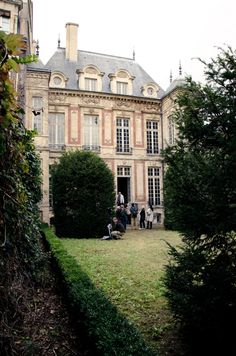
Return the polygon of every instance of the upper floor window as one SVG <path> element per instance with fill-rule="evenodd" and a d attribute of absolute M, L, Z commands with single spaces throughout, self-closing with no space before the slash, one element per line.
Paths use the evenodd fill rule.
<path fill-rule="evenodd" d="M 32 129 L 36 131 L 37 131 L 38 134 L 41 134 L 43 131 L 42 123 L 43 115 L 43 98 L 39 96 L 36 96 L 32 98 L 32 116 L 33 114 L 32 121 Z"/>
<path fill-rule="evenodd" d="M 128 94 L 128 83 L 124 82 L 121 82 L 117 81 L 117 94 L 121 94 L 126 95 Z"/>
<path fill-rule="evenodd" d="M 158 121 L 148 121 L 146 122 L 147 136 L 147 153 L 150 154 L 158 154 L 159 150 L 158 139 Z"/>
<path fill-rule="evenodd" d="M 64 146 L 65 142 L 65 117 L 64 113 L 49 113 L 49 146 L 56 148 L 61 148 Z"/>
<path fill-rule="evenodd" d="M 56 71 L 52 73 L 50 81 L 50 87 L 65 88 L 66 83 L 67 79 L 65 75 L 61 72 L 60 71 Z"/>
<path fill-rule="evenodd" d="M 108 75 L 110 79 L 110 88 L 112 93 L 114 93 L 124 95 L 132 95 L 133 93 L 133 81 L 135 77 L 130 75 L 130 73 L 128 71 L 124 70 L 120 70 L 115 73 L 111 73 Z"/>
<path fill-rule="evenodd" d="M 0 10 L 0 31 L 3 31 L 9 33 L 10 31 L 10 15 L 11 17 L 10 11 L 5 10 L 1 9 Z"/>
<path fill-rule="evenodd" d="M 175 126 L 174 121 L 172 117 L 169 117 L 168 120 L 168 132 L 169 144 L 172 145 L 175 143 Z"/>
<path fill-rule="evenodd" d="M 87 65 L 83 70 L 81 69 L 77 69 L 76 72 L 78 76 L 78 85 L 80 90 L 95 91 L 102 91 L 103 84 L 102 82 L 102 78 L 105 74 L 99 70 L 96 66 L 92 65 Z"/>
<path fill-rule="evenodd" d="M 158 95 L 157 94 L 159 90 L 159 87 L 154 83 L 149 83 L 145 84 L 145 85 L 141 87 L 141 91 L 144 96 L 152 98 L 157 98 Z"/>
<path fill-rule="evenodd" d="M 97 79 L 91 78 L 85 78 L 85 90 L 92 91 L 97 91 Z"/>
<path fill-rule="evenodd" d="M 127 118 L 117 118 L 116 121 L 117 128 L 116 129 L 116 133 L 117 149 L 117 153 L 131 153 L 130 142 L 130 136 L 129 119 Z"/>
<path fill-rule="evenodd" d="M 149 204 L 154 205 L 160 205 L 160 168 L 156 167 L 148 167 L 148 196 Z"/>
<path fill-rule="evenodd" d="M 95 151 L 99 151 L 99 131 L 98 116 L 94 115 L 85 115 L 84 118 L 84 147 L 82 148 Z"/>

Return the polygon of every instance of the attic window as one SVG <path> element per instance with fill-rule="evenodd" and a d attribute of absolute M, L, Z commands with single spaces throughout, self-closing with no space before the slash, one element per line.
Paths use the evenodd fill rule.
<path fill-rule="evenodd" d="M 153 95 L 153 88 L 149 87 L 147 90 L 148 95 Z"/>
<path fill-rule="evenodd" d="M 62 80 L 59 76 L 55 76 L 53 79 L 53 83 L 58 86 L 61 85 L 62 81 Z"/>

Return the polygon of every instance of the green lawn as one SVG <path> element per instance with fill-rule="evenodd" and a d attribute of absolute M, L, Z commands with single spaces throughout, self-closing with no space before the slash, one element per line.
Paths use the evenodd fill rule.
<path fill-rule="evenodd" d="M 166 241 L 176 246 L 180 243 L 180 238 L 176 232 L 155 229 L 151 230 L 128 230 L 123 240 L 103 241 L 99 239 L 62 239 L 63 244 L 70 254 L 74 256 L 93 281 L 95 285 L 103 289 L 110 298 L 113 303 L 136 325 L 143 335 L 146 340 L 155 350 L 165 348 L 165 355 L 168 355 L 169 342 L 174 342 L 174 337 L 170 331 L 172 327 L 170 315 L 166 307 L 166 301 L 163 295 L 163 285 L 161 281 L 164 265 L 168 262 L 167 246 Z"/>

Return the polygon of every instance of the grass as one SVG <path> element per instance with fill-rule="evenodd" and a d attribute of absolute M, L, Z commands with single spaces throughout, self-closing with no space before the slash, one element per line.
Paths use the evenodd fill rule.
<path fill-rule="evenodd" d="M 154 229 L 152 230 L 128 230 L 123 240 L 103 241 L 99 239 L 62 239 L 62 243 L 69 253 L 75 257 L 97 287 L 102 288 L 112 301 L 120 310 L 124 315 L 138 327 L 147 343 L 160 354 L 163 348 L 163 355 L 173 354 L 171 343 L 176 343 L 175 337 L 171 330 L 173 329 L 173 322 L 170 314 L 168 310 L 166 301 L 163 295 L 164 288 L 161 278 L 163 276 L 164 266 L 168 260 L 168 247 L 166 241 L 175 246 L 180 244 L 180 237 L 176 232 Z"/>

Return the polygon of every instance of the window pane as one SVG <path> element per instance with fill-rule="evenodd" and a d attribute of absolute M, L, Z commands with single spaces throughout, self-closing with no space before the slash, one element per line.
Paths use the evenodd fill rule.
<path fill-rule="evenodd" d="M 90 115 L 85 115 L 84 118 L 84 145 L 87 146 L 92 149 L 97 149 L 99 145 L 99 133 L 98 116 Z"/>
<path fill-rule="evenodd" d="M 92 91 L 96 91 L 97 89 L 97 79 L 91 78 L 85 78 L 85 90 Z"/>
<path fill-rule="evenodd" d="M 156 121 L 148 121 L 146 122 L 147 134 L 147 153 L 152 154 L 157 154 L 159 153 L 158 134 L 158 122 Z"/>
<path fill-rule="evenodd" d="M 64 145 L 65 141 L 64 118 L 64 113 L 49 113 L 49 144 L 53 145 L 60 146 Z"/>
<path fill-rule="evenodd" d="M 117 152 L 125 153 L 129 153 L 130 151 L 130 142 L 129 136 L 130 138 L 129 127 L 129 119 L 125 118 L 117 118 L 117 128 L 116 132 L 117 142 Z"/>
<path fill-rule="evenodd" d="M 32 100 L 32 110 L 33 108 L 32 115 L 33 115 L 32 120 L 32 129 L 36 130 L 38 134 L 40 134 L 42 133 L 42 129 L 43 109 L 43 101 L 42 97 L 33 97 Z"/>
<path fill-rule="evenodd" d="M 128 83 L 122 82 L 118 82 L 117 80 L 117 94 L 122 94 L 127 95 L 128 91 Z"/>
<path fill-rule="evenodd" d="M 148 170 L 148 197 L 150 204 L 155 205 L 160 205 L 160 182 L 159 175 L 160 169 L 157 167 L 149 167 Z"/>

